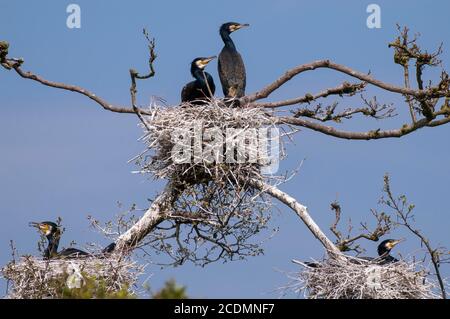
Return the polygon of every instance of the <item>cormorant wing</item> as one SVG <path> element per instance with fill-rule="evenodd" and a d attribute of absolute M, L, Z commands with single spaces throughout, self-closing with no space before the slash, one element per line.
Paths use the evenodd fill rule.
<path fill-rule="evenodd" d="M 193 93 L 195 89 L 195 81 L 194 81 L 187 83 L 183 88 L 181 94 L 181 101 L 184 102 L 192 101 L 193 99 Z"/>
<path fill-rule="evenodd" d="M 224 47 L 221 52 L 218 59 L 218 67 L 220 80 L 222 85 L 223 93 L 226 97 L 241 97 L 245 95 L 246 79 L 246 75 L 245 66 L 242 58 L 239 52 L 230 48 Z"/>
<path fill-rule="evenodd" d="M 116 242 L 115 244 L 114 242 L 110 244 L 102 250 L 102 253 L 110 253 L 115 249 L 116 245 Z"/>
<path fill-rule="evenodd" d="M 57 257 L 68 258 L 74 258 L 86 256 L 89 256 L 90 254 L 84 251 L 80 250 L 76 248 L 68 248 L 58 252 Z"/>

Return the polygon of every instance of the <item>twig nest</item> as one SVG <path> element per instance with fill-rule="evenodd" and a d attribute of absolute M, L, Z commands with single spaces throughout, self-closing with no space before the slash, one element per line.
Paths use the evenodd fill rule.
<path fill-rule="evenodd" d="M 156 251 L 165 252 L 172 259 L 167 263 L 181 264 L 186 261 L 191 261 L 202 266 L 219 259 L 230 260 L 261 254 L 260 241 L 256 235 L 266 229 L 271 215 L 272 202 L 248 182 L 252 180 L 265 181 L 284 181 L 284 176 L 277 176 L 278 161 L 284 154 L 281 140 L 287 129 L 281 135 L 276 124 L 277 120 L 271 113 L 259 108 L 239 108 L 226 106 L 222 100 L 213 99 L 204 105 L 183 104 L 179 106 L 167 107 L 153 106 L 147 110 L 151 115 L 144 116 L 142 126 L 144 133 L 142 139 L 146 145 L 145 151 L 133 159 L 140 168 L 138 173 L 147 174 L 157 179 L 166 179 L 171 193 L 167 205 L 171 206 L 166 215 L 165 225 L 157 228 L 149 235 Z"/>
<path fill-rule="evenodd" d="M 138 264 L 130 259 L 119 254 L 114 254 L 100 258 L 92 257 L 70 259 L 57 259 L 45 260 L 31 256 L 22 256 L 20 262 L 12 261 L 1 269 L 1 274 L 8 282 L 8 293 L 6 298 L 19 299 L 63 298 L 68 297 L 96 298 L 113 297 L 120 291 L 127 296 L 133 295 L 132 287 L 135 283 L 139 275 L 143 273 L 144 266 Z"/>
<path fill-rule="evenodd" d="M 293 281 L 289 288 L 298 293 L 302 292 L 307 298 L 314 299 L 429 299 L 440 298 L 436 292 L 437 285 L 434 281 L 426 277 L 425 269 L 417 270 L 420 266 L 416 263 L 411 263 L 403 261 L 381 265 L 373 261 L 369 261 L 353 257 L 349 257 L 344 260 L 332 258 L 328 258 L 322 261 L 307 264 L 295 261 L 304 267 L 301 271 L 290 276 Z"/>
<path fill-rule="evenodd" d="M 257 108 L 234 108 L 224 105 L 223 101 L 214 99 L 207 104 L 199 106 L 187 103 L 180 106 L 170 107 L 154 107 L 150 109 L 153 115 L 144 117 L 146 123 L 143 126 L 145 133 L 142 139 L 146 144 L 146 148 L 144 152 L 135 158 L 141 173 L 149 173 L 159 179 L 166 179 L 190 185 L 200 184 L 211 181 L 222 183 L 240 184 L 240 178 L 254 178 L 261 179 L 265 175 L 270 175 L 270 170 L 263 171 L 280 158 L 280 136 L 276 123 L 276 118 L 271 116 L 267 111 Z"/>

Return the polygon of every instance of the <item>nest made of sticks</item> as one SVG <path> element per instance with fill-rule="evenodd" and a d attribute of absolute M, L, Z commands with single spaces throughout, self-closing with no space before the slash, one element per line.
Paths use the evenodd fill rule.
<path fill-rule="evenodd" d="M 143 128 L 146 134 L 141 138 L 146 144 L 146 150 L 133 159 L 140 167 L 139 173 L 151 173 L 155 178 L 175 180 L 193 185 L 207 181 L 225 182 L 239 184 L 241 178 L 266 178 L 261 171 L 264 166 L 269 164 L 270 160 L 267 155 L 279 156 L 279 154 L 266 154 L 271 142 L 279 143 L 279 136 L 271 136 L 271 129 L 278 131 L 275 118 L 266 111 L 259 108 L 239 108 L 226 106 L 221 99 L 211 99 L 209 103 L 201 106 L 185 103 L 180 106 L 169 107 L 153 106 L 149 109 L 151 115 L 143 117 L 145 121 Z M 243 143 L 245 148 L 231 149 L 239 143 Z M 265 145 L 258 144 L 258 138 L 264 139 Z"/>
<path fill-rule="evenodd" d="M 158 226 L 150 236 L 155 235 L 151 242 L 157 243 L 160 251 L 164 251 L 179 263 L 189 260 L 202 265 L 218 258 L 231 259 L 260 254 L 259 244 L 253 241 L 254 236 L 267 227 L 267 223 L 271 216 L 272 203 L 261 190 L 254 187 L 251 181 L 280 182 L 285 181 L 285 176 L 280 176 L 267 168 L 284 157 L 283 137 L 296 130 L 286 127 L 278 128 L 277 118 L 271 112 L 258 108 L 231 107 L 222 100 L 213 98 L 203 105 L 192 105 L 187 103 L 177 106 L 166 106 L 152 105 L 141 118 L 144 134 L 141 139 L 145 144 L 145 150 L 133 159 L 139 168 L 136 173 L 146 174 L 156 179 L 164 179 L 168 181 L 170 211 L 167 215 L 166 224 L 161 230 Z M 177 237 L 173 242 L 167 243 L 167 239 L 174 238 L 173 229 Z"/>
<path fill-rule="evenodd" d="M 12 261 L 1 269 L 0 273 L 8 282 L 8 292 L 5 298 L 16 299 L 74 298 L 101 298 L 128 297 L 134 295 L 133 286 L 137 281 L 139 275 L 143 273 L 145 266 L 140 265 L 128 257 L 118 253 L 100 257 L 85 257 L 66 259 L 54 259 L 46 260 L 30 256 L 24 256 L 18 261 Z"/>
<path fill-rule="evenodd" d="M 294 262 L 303 266 L 303 270 L 289 276 L 292 281 L 288 288 L 297 293 L 303 293 L 307 298 L 314 299 L 433 299 L 441 297 L 436 292 L 438 288 L 437 282 L 426 276 L 427 272 L 418 263 L 402 261 L 380 265 L 376 260 L 370 261 L 348 256 L 345 258 L 327 258 L 321 261 L 316 261 L 312 263 Z"/>

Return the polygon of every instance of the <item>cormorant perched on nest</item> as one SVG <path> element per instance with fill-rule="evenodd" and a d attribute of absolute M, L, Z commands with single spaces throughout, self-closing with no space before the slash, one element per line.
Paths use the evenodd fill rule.
<path fill-rule="evenodd" d="M 191 74 L 197 80 L 187 83 L 183 88 L 181 94 L 181 102 L 189 102 L 192 104 L 204 104 L 214 95 L 215 91 L 215 85 L 212 76 L 208 73 L 204 71 L 207 64 L 216 57 L 212 56 L 213 57 L 200 57 L 193 60 L 191 64 Z"/>
<path fill-rule="evenodd" d="M 388 239 L 383 241 L 378 245 L 377 250 L 379 257 L 357 257 L 357 259 L 349 259 L 353 263 L 359 263 L 358 259 L 369 261 L 379 265 L 386 265 L 386 264 L 398 262 L 398 259 L 390 255 L 390 251 L 399 243 L 403 241 L 403 239 L 396 240 L 392 239 Z M 320 267 L 320 264 L 316 262 L 304 262 L 307 266 L 315 268 Z"/>
<path fill-rule="evenodd" d="M 245 95 L 246 79 L 246 73 L 244 64 L 241 56 L 237 50 L 230 36 L 231 33 L 244 27 L 250 26 L 247 24 L 242 24 L 234 22 L 229 22 L 224 24 L 220 28 L 220 35 L 225 45 L 224 46 L 218 58 L 218 71 L 224 94 L 226 98 L 239 98 Z"/>
<path fill-rule="evenodd" d="M 61 235 L 61 232 L 57 224 L 53 222 L 46 221 L 38 223 L 36 222 L 31 222 L 30 226 L 38 228 L 46 237 L 48 241 L 48 245 L 44 252 L 44 259 L 61 258 L 74 258 L 86 256 L 92 256 L 92 255 L 84 251 L 74 248 L 68 248 L 58 252 L 58 247 Z M 101 253 L 109 253 L 113 251 L 115 247 L 115 243 L 112 243 L 105 248 Z"/>
<path fill-rule="evenodd" d="M 377 250 L 379 256 L 375 258 L 371 257 L 361 257 L 360 259 L 368 260 L 369 261 L 373 261 L 380 265 L 384 265 L 386 264 L 398 262 L 398 259 L 390 255 L 390 251 L 399 243 L 403 241 L 403 239 L 396 240 L 394 239 L 388 239 L 381 242 L 378 247 Z"/>

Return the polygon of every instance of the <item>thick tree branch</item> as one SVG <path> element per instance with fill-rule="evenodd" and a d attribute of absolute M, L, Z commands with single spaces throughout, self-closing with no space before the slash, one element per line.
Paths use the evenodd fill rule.
<path fill-rule="evenodd" d="M 121 113 L 135 114 L 136 113 L 134 109 L 127 107 L 120 106 L 114 105 L 105 100 L 94 93 L 82 87 L 74 85 L 58 82 L 48 80 L 38 75 L 28 71 L 24 71 L 21 67 L 24 61 L 21 59 L 7 58 L 7 48 L 10 46 L 5 42 L 0 42 L 0 60 L 1 64 L 4 68 L 9 70 L 12 69 L 20 76 L 23 78 L 32 80 L 42 84 L 46 86 L 69 91 L 75 92 L 83 95 L 89 98 L 98 104 L 104 109 L 112 112 Z M 147 114 L 146 110 L 139 110 L 143 114 Z"/>
<path fill-rule="evenodd" d="M 398 129 L 382 131 L 378 129 L 366 132 L 349 132 L 340 130 L 303 119 L 284 117 L 279 118 L 280 124 L 292 124 L 308 128 L 322 133 L 340 138 L 351 139 L 365 139 L 365 140 L 403 136 L 425 126 L 433 127 L 445 124 L 450 121 L 450 108 L 444 106 L 448 104 L 449 94 L 449 79 L 445 72 L 442 75 L 442 79 L 438 86 L 424 89 L 414 90 L 410 88 L 404 88 L 382 82 L 368 75 L 353 70 L 345 66 L 334 63 L 328 60 L 322 60 L 302 65 L 290 70 L 276 81 L 258 92 L 241 98 L 241 105 L 267 107 L 277 107 L 285 103 L 305 103 L 315 99 L 336 94 L 351 95 L 364 88 L 366 84 L 371 84 L 392 92 L 415 98 L 420 103 L 425 118 L 404 126 Z M 307 94 L 303 97 L 282 102 L 258 103 L 254 101 L 267 97 L 274 91 L 295 76 L 303 72 L 319 68 L 329 68 L 359 79 L 363 83 L 350 84 L 346 82 L 340 86 L 322 91 L 314 96 Z M 130 70 L 132 82 L 130 90 L 132 97 L 132 108 L 115 106 L 91 92 L 81 87 L 47 80 L 30 72 L 24 72 L 21 68 L 22 60 L 7 58 L 8 46 L 6 42 L 0 42 L 0 58 L 2 66 L 8 69 L 13 69 L 22 77 L 36 81 L 44 85 L 57 88 L 76 92 L 85 95 L 100 105 L 106 110 L 121 113 L 137 114 L 142 121 L 142 115 L 150 115 L 148 111 L 137 108 L 136 103 L 136 79 L 145 79 L 154 75 L 153 62 L 156 57 L 154 53 L 154 40 L 149 39 L 148 34 L 143 31 L 149 42 L 150 59 L 149 57 L 150 72 L 142 77 L 136 70 Z M 333 120 L 338 121 L 343 118 L 347 118 L 354 114 L 360 113 L 377 118 L 373 113 L 374 109 L 359 108 L 357 109 L 350 109 L 332 116 L 328 114 L 324 117 L 308 116 L 311 118 L 323 121 Z M 435 113 L 433 105 L 442 97 L 446 97 L 446 102 L 441 111 Z M 427 55 L 420 56 L 423 62 L 431 65 L 435 63 L 437 54 Z M 306 117 L 315 111 L 306 110 L 299 110 L 296 115 Z M 435 119 L 440 115 L 446 115 L 441 119 Z"/>
<path fill-rule="evenodd" d="M 445 108 L 434 114 L 435 116 L 444 115 L 447 117 L 437 120 L 430 121 L 426 118 L 419 120 L 415 123 L 403 125 L 400 129 L 384 130 L 378 129 L 365 132 L 358 132 L 339 130 L 331 126 L 327 126 L 320 123 L 315 122 L 299 118 L 289 117 L 278 117 L 279 124 L 287 124 L 304 127 L 321 133 L 343 139 L 360 140 L 367 140 L 387 138 L 398 138 L 411 133 L 423 127 L 433 127 L 446 124 L 450 122 L 450 109 Z"/>
<path fill-rule="evenodd" d="M 258 180 L 250 180 L 249 184 L 263 192 L 277 199 L 292 209 L 300 218 L 305 224 L 312 233 L 322 244 L 330 254 L 337 258 L 340 258 L 341 253 L 337 247 L 333 243 L 323 232 L 320 228 L 311 217 L 308 212 L 306 207 L 302 205 L 289 195 L 283 192 L 274 186 L 270 185 Z"/>
<path fill-rule="evenodd" d="M 86 96 L 96 102 L 106 110 L 119 113 L 135 113 L 134 110 L 126 107 L 116 106 L 108 102 L 90 91 L 79 86 L 67 84 L 59 82 L 50 81 L 30 72 L 26 72 L 22 70 L 19 64 L 15 63 L 10 64 L 13 69 L 23 78 L 33 80 L 38 82 L 46 86 L 70 91 L 79 93 Z"/>
<path fill-rule="evenodd" d="M 388 91 L 405 95 L 409 95 L 418 98 L 423 98 L 427 97 L 432 98 L 450 97 L 450 93 L 447 91 L 423 90 L 415 90 L 408 88 L 401 87 L 378 80 L 369 75 L 354 70 L 346 66 L 334 63 L 329 60 L 319 60 L 313 62 L 301 65 L 289 70 L 282 76 L 275 81 L 256 93 L 251 94 L 240 99 L 241 105 L 245 105 L 252 106 L 251 102 L 266 98 L 272 93 L 294 77 L 304 72 L 322 68 L 332 69 L 373 85 Z"/>
<path fill-rule="evenodd" d="M 116 249 L 121 250 L 132 250 L 156 227 L 165 220 L 168 208 L 172 200 L 172 188 L 170 183 L 168 183 L 162 193 L 154 200 L 149 208 L 137 222 L 117 239 L 116 244 Z"/>

